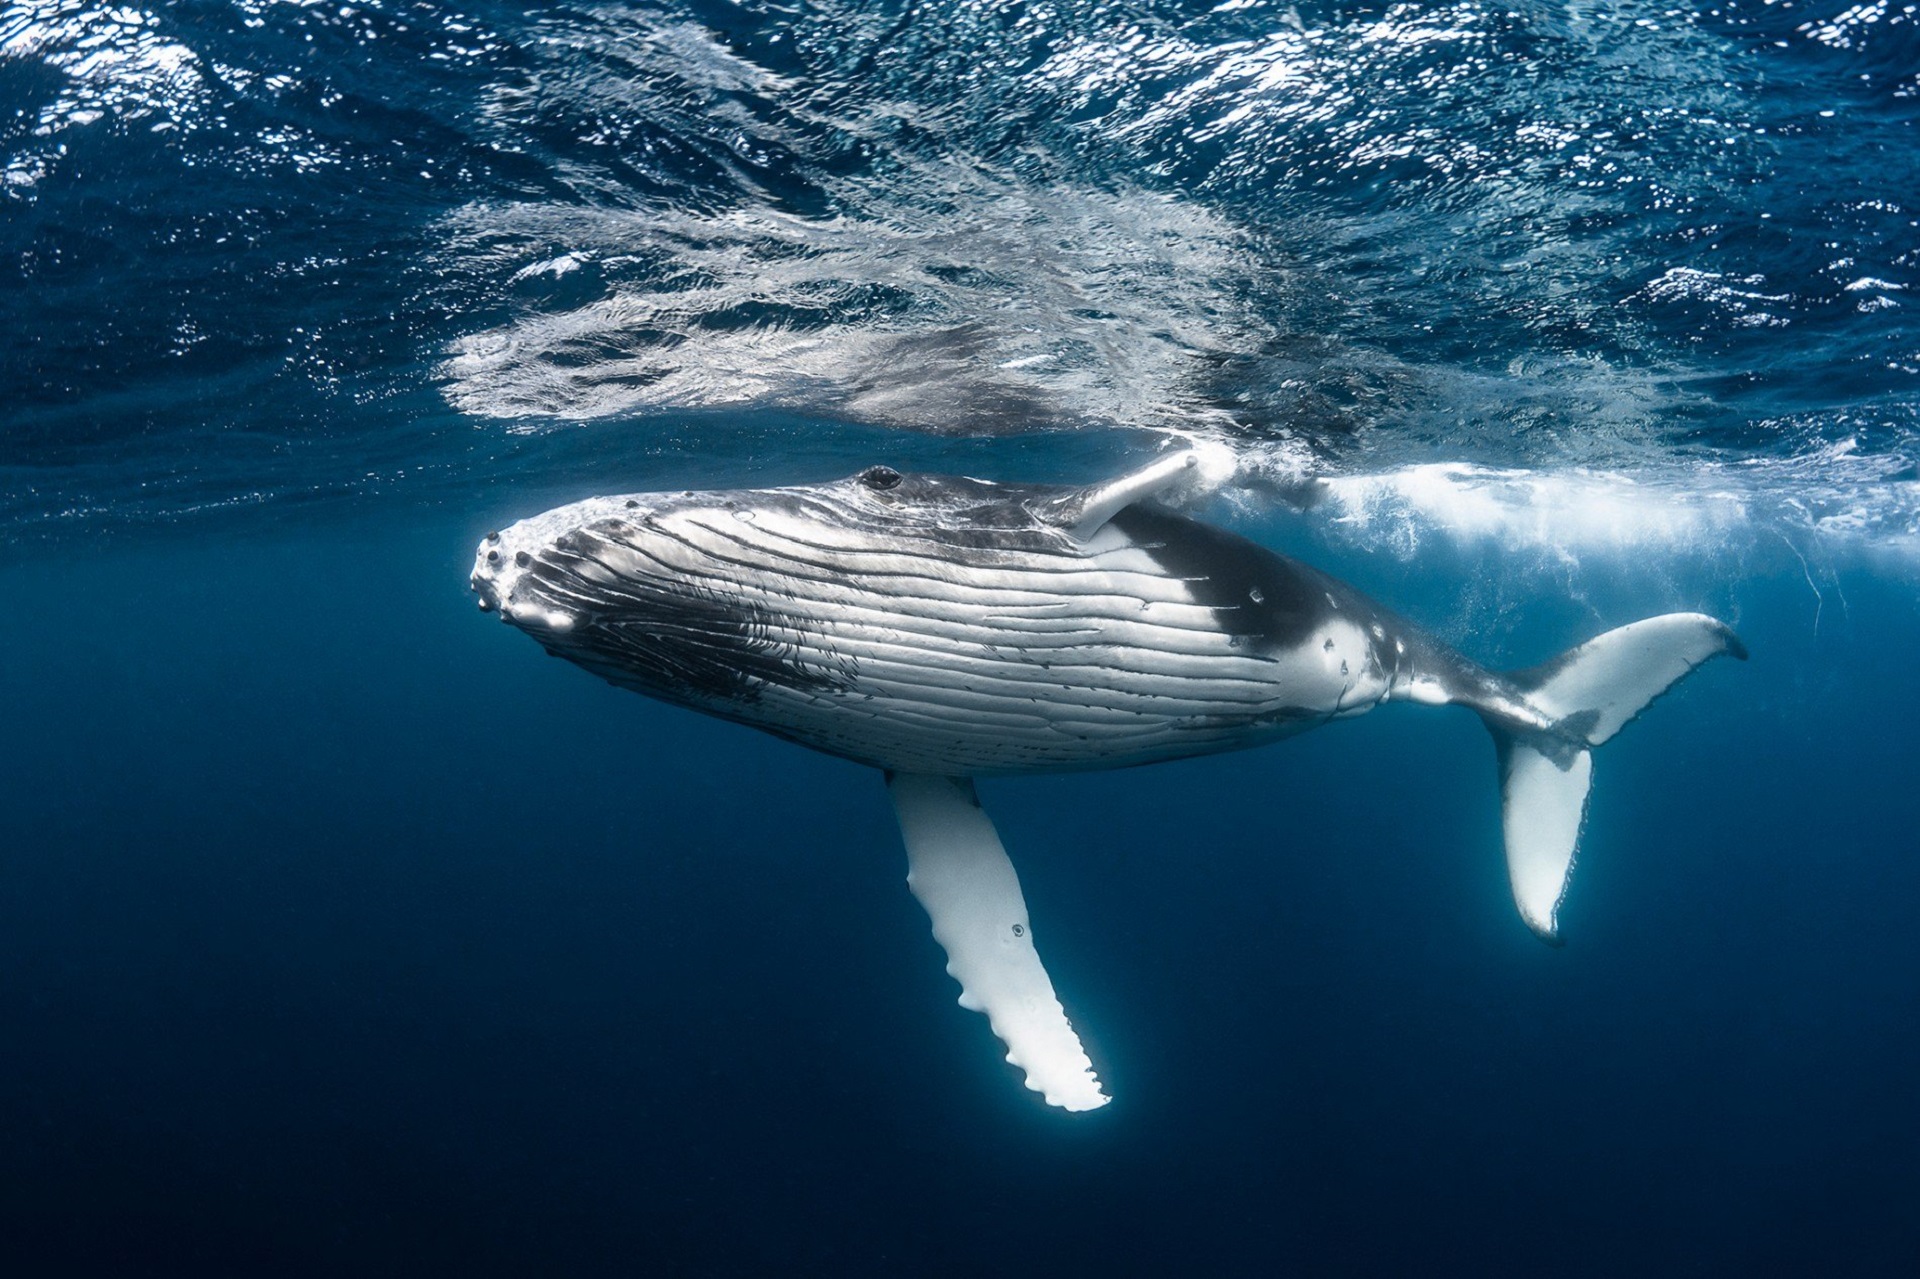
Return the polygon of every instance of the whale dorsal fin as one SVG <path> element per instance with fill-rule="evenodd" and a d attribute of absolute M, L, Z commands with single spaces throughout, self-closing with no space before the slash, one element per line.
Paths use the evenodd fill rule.
<path fill-rule="evenodd" d="M 1064 529 L 1077 539 L 1084 540 L 1092 536 L 1121 510 L 1134 503 L 1163 492 L 1186 480 L 1198 462 L 1197 454 L 1190 449 L 1161 459 L 1145 467 L 1113 479 L 1079 489 L 1035 506 L 1035 515 L 1045 522 Z"/>
<path fill-rule="evenodd" d="M 908 884 L 930 918 L 935 937 L 949 956 L 947 971 L 961 983 L 960 1005 L 987 1014 L 993 1031 L 1007 1046 L 1007 1060 L 1025 1071 L 1027 1087 L 1042 1093 L 1048 1103 L 1072 1111 L 1091 1110 L 1108 1102 L 1037 953 L 1019 880 L 993 825 L 980 806 L 970 778 L 890 773 L 887 779 L 909 858 Z"/>

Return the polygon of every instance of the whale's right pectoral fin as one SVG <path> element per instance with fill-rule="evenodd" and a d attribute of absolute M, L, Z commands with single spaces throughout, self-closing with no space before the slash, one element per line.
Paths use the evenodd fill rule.
<path fill-rule="evenodd" d="M 1048 1103 L 1072 1111 L 1091 1110 L 1108 1102 L 1037 953 L 1017 875 L 969 779 L 915 774 L 889 774 L 888 783 L 909 858 L 909 886 L 931 919 L 934 935 L 948 955 L 947 971 L 961 983 L 960 1005 L 987 1014 L 993 1031 L 1007 1046 L 1007 1060 L 1025 1071 L 1027 1087 L 1042 1093 Z"/>
<path fill-rule="evenodd" d="M 1109 481 L 1075 490 L 1063 496 L 1049 499 L 1034 512 L 1041 520 L 1066 530 L 1078 540 L 1085 541 L 1096 533 L 1120 511 L 1137 502 L 1166 493 L 1189 481 L 1196 473 L 1198 456 L 1193 450 L 1185 450 L 1162 458 L 1143 468 Z"/>

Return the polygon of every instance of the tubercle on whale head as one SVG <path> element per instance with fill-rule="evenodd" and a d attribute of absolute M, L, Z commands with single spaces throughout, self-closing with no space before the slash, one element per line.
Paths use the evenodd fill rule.
<path fill-rule="evenodd" d="M 494 589 L 494 573 L 502 558 L 499 548 L 501 536 L 498 530 L 487 534 L 477 550 L 474 569 L 470 576 L 470 588 L 478 597 L 479 611 L 490 612 L 498 608 L 499 602 L 497 593 Z"/>
<path fill-rule="evenodd" d="M 498 612 L 502 620 L 525 627 L 562 633 L 571 628 L 572 618 L 534 601 L 517 598 L 519 584 L 547 553 L 564 544 L 568 536 L 585 525 L 613 518 L 636 520 L 648 518 L 653 511 L 649 495 L 623 495 L 588 499 L 551 510 L 486 534 L 478 543 L 469 582 L 481 612 Z"/>
<path fill-rule="evenodd" d="M 478 606 L 481 612 L 498 612 L 502 620 L 526 630 L 565 634 L 574 629 L 575 619 L 570 613 L 545 607 L 531 600 L 516 597 L 513 586 L 519 580 L 519 572 L 514 572 L 511 581 L 503 581 L 496 565 L 489 565 L 484 570 L 477 567 L 470 579 L 470 587 L 478 597 Z M 516 570 L 525 568 L 534 562 L 531 553 L 519 552 L 525 561 L 514 566 Z"/>

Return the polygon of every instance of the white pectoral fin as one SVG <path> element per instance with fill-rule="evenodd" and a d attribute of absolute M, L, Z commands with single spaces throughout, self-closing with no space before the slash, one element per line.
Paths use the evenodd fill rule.
<path fill-rule="evenodd" d="M 1190 481 L 1196 472 L 1198 456 L 1193 450 L 1186 450 L 1162 458 L 1134 472 L 1075 491 L 1064 497 L 1052 500 L 1046 507 L 1035 512 L 1040 518 L 1065 529 L 1081 542 L 1089 539 L 1117 514 L 1130 504 L 1163 494 Z"/>
<path fill-rule="evenodd" d="M 1541 939 L 1558 945 L 1557 914 L 1574 862 L 1590 787 L 1592 758 L 1587 750 L 1572 751 L 1562 762 L 1522 741 L 1511 740 L 1501 743 L 1503 831 L 1509 877 L 1515 902 L 1527 926 Z"/>
<path fill-rule="evenodd" d="M 970 779 L 913 774 L 890 774 L 888 781 L 909 859 L 909 886 L 930 917 L 935 937 L 948 954 L 947 971 L 961 984 L 961 1006 L 986 1013 L 993 1031 L 1007 1045 L 1007 1060 L 1025 1071 L 1027 1087 L 1042 1093 L 1048 1103 L 1072 1111 L 1091 1110 L 1108 1102 L 1036 951 L 1018 878 L 990 819 L 982 810 Z"/>

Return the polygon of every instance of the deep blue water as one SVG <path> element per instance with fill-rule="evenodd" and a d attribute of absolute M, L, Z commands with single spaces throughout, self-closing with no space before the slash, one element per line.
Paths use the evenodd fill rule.
<path fill-rule="evenodd" d="M 9 1274 L 115 1273 L 1912 1273 L 1920 1263 L 1920 943 L 1913 807 L 1920 634 L 1920 14 L 1903 3 L 1543 4 L 550 5 L 36 0 L 0 7 L 0 1230 Z M 1004 478 L 1093 480 L 1174 437 L 1201 447 L 1218 491 L 1198 511 L 1344 576 L 1488 663 L 1520 667 L 1640 615 L 1703 608 L 1735 624 L 1754 658 L 1704 669 L 1603 750 L 1560 951 L 1540 946 L 1514 915 L 1501 863 L 1494 753 L 1470 714 L 1398 707 L 1265 750 L 1131 771 L 982 783 L 1023 879 L 1051 972 L 1116 1102 L 1072 1117 L 1029 1094 L 942 970 L 875 774 L 611 688 L 474 612 L 465 577 L 483 532 L 588 493 L 820 480 L 875 462 Z"/>

